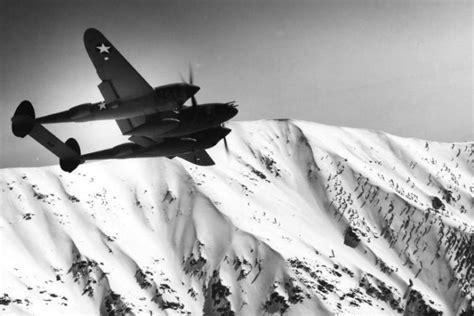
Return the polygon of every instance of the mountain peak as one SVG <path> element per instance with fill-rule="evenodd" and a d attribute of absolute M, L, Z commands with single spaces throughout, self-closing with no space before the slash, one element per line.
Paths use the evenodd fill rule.
<path fill-rule="evenodd" d="M 380 132 L 329 126 L 309 122 L 285 120 L 228 123 L 233 132 L 227 137 L 230 151 L 227 155 L 221 142 L 210 150 L 216 166 L 199 167 L 178 159 L 156 158 L 107 161 L 82 165 L 72 174 L 65 174 L 56 167 L 2 169 L 0 181 L 2 192 L 2 291 L 2 312 L 103 314 L 109 312 L 142 314 L 146 313 L 237 314 L 266 314 L 403 313 L 410 314 L 431 313 L 455 314 L 467 309 L 470 298 L 469 281 L 472 277 L 472 207 L 473 143 L 441 143 L 398 137 Z"/>

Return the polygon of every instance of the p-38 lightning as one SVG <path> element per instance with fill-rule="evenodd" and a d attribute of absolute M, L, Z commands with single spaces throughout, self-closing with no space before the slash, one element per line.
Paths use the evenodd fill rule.
<path fill-rule="evenodd" d="M 195 164 L 205 166 L 215 164 L 205 150 L 215 145 L 231 131 L 221 125 L 236 115 L 238 111 L 234 102 L 220 103 L 198 104 L 194 96 L 200 88 L 193 84 L 193 75 L 190 67 L 189 82 L 176 83 L 152 88 L 109 41 L 98 30 L 91 28 L 84 32 L 84 42 L 86 50 L 102 82 L 98 86 L 105 101 L 94 103 L 87 103 L 72 107 L 68 110 L 37 118 L 32 104 L 25 100 L 17 108 L 12 119 L 12 130 L 15 136 L 22 137 L 29 135 L 59 158 L 61 169 L 70 173 L 80 164 L 88 160 L 163 156 L 170 158 L 179 157 Z M 108 120 L 115 119 L 123 135 L 130 135 L 129 142 L 107 149 L 82 155 L 77 141 L 71 137 L 64 144 L 41 124 L 72 122 L 84 122 L 94 120 Z M 191 106 L 183 105 L 191 98 Z"/>

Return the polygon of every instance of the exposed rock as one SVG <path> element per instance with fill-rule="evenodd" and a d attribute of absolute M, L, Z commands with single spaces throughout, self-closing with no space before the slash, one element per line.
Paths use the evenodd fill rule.
<path fill-rule="evenodd" d="M 278 293 L 276 292 L 272 292 L 265 303 L 263 307 L 263 310 L 268 313 L 271 314 L 280 313 L 278 314 L 283 315 L 289 307 L 289 306 L 285 298 Z"/>
<path fill-rule="evenodd" d="M 442 312 L 435 309 L 426 303 L 421 294 L 417 291 L 412 289 L 409 294 L 409 298 L 404 312 L 404 316 L 413 316 L 426 315 L 435 316 L 442 315 Z"/>
<path fill-rule="evenodd" d="M 131 307 L 130 307 L 125 303 L 120 295 L 110 290 L 105 296 L 102 302 L 101 309 L 101 315 L 115 316 L 116 315 L 136 315 L 132 311 Z"/>
<path fill-rule="evenodd" d="M 437 210 L 445 207 L 444 206 L 444 205 L 441 200 L 437 197 L 433 197 L 432 200 L 432 207 Z"/>
<path fill-rule="evenodd" d="M 361 241 L 359 237 L 352 228 L 352 227 L 349 226 L 345 231 L 344 238 L 344 244 L 350 247 L 355 248 L 359 245 L 360 241 Z"/>
<path fill-rule="evenodd" d="M 223 285 L 219 275 L 219 271 L 214 270 L 213 274 L 205 290 L 205 297 L 204 308 L 203 310 L 205 315 L 219 315 L 232 316 L 235 314 L 231 307 L 230 301 L 226 298 L 231 294 L 229 288 Z"/>

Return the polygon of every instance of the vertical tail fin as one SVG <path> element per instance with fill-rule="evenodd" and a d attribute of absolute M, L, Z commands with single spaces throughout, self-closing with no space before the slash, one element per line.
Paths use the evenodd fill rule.
<path fill-rule="evenodd" d="M 71 172 L 76 169 L 78 165 L 84 162 L 81 158 L 81 153 L 79 145 L 77 141 L 73 138 L 69 138 L 65 143 L 66 147 L 67 146 L 76 153 L 74 156 L 70 157 L 60 157 L 60 166 L 62 170 L 67 172 Z"/>
<path fill-rule="evenodd" d="M 25 100 L 20 103 L 15 112 L 11 120 L 12 122 L 12 131 L 15 136 L 23 138 L 31 132 L 34 127 L 35 123 L 35 113 L 34 109 L 32 105 L 29 101 Z"/>

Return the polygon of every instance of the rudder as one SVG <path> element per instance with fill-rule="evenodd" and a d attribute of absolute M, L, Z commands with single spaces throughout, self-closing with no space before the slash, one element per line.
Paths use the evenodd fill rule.
<path fill-rule="evenodd" d="M 69 138 L 65 143 L 65 145 L 69 147 L 71 149 L 76 153 L 76 156 L 72 157 L 64 158 L 60 158 L 60 166 L 62 170 L 70 173 L 71 172 L 77 168 L 77 166 L 83 162 L 81 159 L 81 153 L 79 145 L 77 141 L 73 138 Z"/>

